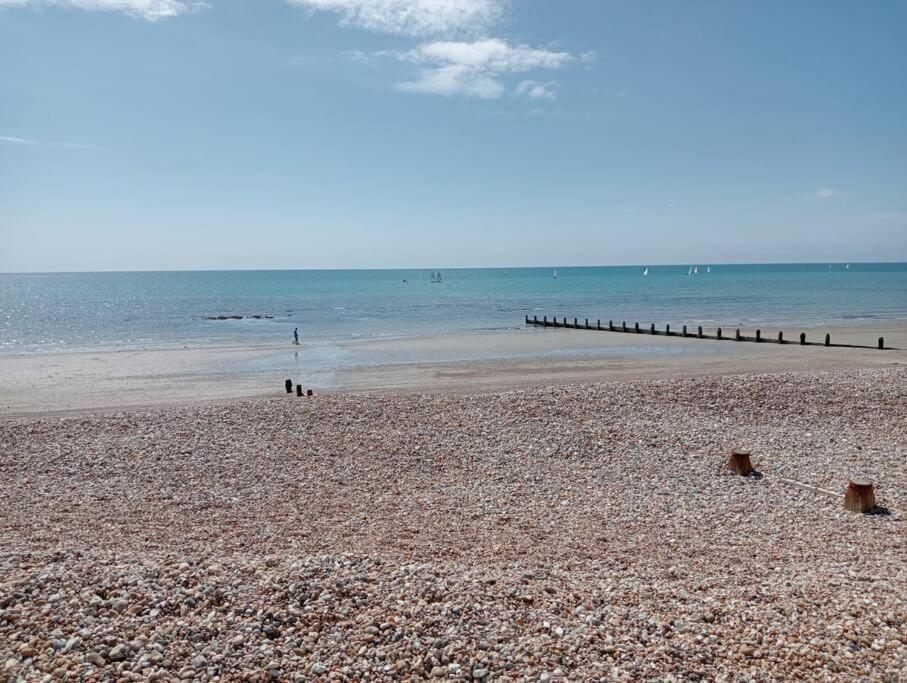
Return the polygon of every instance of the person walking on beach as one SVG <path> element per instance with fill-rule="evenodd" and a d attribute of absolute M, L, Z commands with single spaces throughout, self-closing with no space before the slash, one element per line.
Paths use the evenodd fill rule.
<path fill-rule="evenodd" d="M 293 333 L 294 339 L 294 343 L 295 345 L 299 345 L 299 337 L 298 328 L 299 327 L 295 328 Z"/>

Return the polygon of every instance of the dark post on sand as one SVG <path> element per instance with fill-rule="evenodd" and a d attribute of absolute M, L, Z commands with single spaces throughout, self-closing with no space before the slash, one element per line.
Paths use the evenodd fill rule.
<path fill-rule="evenodd" d="M 698 326 L 697 336 L 700 338 L 704 337 L 703 336 L 703 330 L 701 326 Z"/>
<path fill-rule="evenodd" d="M 800 336 L 800 343 L 801 345 L 805 345 L 806 343 L 806 335 L 805 333 L 801 333 Z"/>
<path fill-rule="evenodd" d="M 827 347 L 831 345 L 831 339 L 830 334 L 826 334 L 825 339 L 825 346 Z"/>
<path fill-rule="evenodd" d="M 312 389 L 307 389 L 306 394 L 309 398 L 310 397 L 314 396 L 314 390 Z"/>
<path fill-rule="evenodd" d="M 717 339 L 722 339 L 722 331 L 720 327 L 718 328 L 717 329 Z"/>
<path fill-rule="evenodd" d="M 635 333 L 639 333 L 640 331 L 639 323 L 637 321 L 635 324 Z"/>
<path fill-rule="evenodd" d="M 879 336 L 878 341 L 878 349 L 881 350 L 884 348 L 884 338 Z"/>
<path fill-rule="evenodd" d="M 293 383 L 291 379 L 286 379 L 285 384 L 286 393 L 290 394 L 293 390 Z"/>
<path fill-rule="evenodd" d="M 739 342 L 740 340 L 741 342 L 741 336 L 739 328 L 735 330 L 735 340 Z"/>
<path fill-rule="evenodd" d="M 654 335 L 656 330 L 655 329 L 655 325 L 656 324 L 652 323 L 650 329 L 650 334 Z"/>
<path fill-rule="evenodd" d="M 783 344 L 784 342 L 783 335 L 783 331 L 779 331 L 778 336 L 778 342 L 779 344 Z"/>
<path fill-rule="evenodd" d="M 750 451 L 734 449 L 731 452 L 728 462 L 728 466 L 730 470 L 739 475 L 744 476 L 750 474 L 753 470 L 750 459 Z"/>
<path fill-rule="evenodd" d="M 756 343 L 761 342 L 761 330 L 757 329 L 756 332 Z"/>
<path fill-rule="evenodd" d="M 867 479 L 854 478 L 850 480 L 845 494 L 844 503 L 846 509 L 851 511 L 863 513 L 870 512 L 875 506 L 874 488 L 872 482 Z"/>
<path fill-rule="evenodd" d="M 303 395 L 302 390 L 302 386 L 298 384 L 296 386 L 296 394 L 299 398 L 300 397 Z"/>

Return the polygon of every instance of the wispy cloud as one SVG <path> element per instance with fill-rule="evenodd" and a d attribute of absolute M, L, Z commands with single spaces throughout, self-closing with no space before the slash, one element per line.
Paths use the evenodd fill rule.
<path fill-rule="evenodd" d="M 838 193 L 834 190 L 829 188 L 823 188 L 816 191 L 812 196 L 813 198 L 818 199 L 826 199 L 834 196 Z"/>
<path fill-rule="evenodd" d="M 462 33 L 478 33 L 494 23 L 503 13 L 508 1 L 504 0 L 287 0 L 293 4 L 315 11 L 333 12 L 340 16 L 342 24 L 377 32 L 418 36 L 443 35 Z"/>
<path fill-rule="evenodd" d="M 524 95 L 530 99 L 547 99 L 554 100 L 557 96 L 556 88 L 557 84 L 554 80 L 544 83 L 532 80 L 525 80 L 520 82 L 515 91 L 516 95 Z"/>
<path fill-rule="evenodd" d="M 397 88 L 403 91 L 450 96 L 461 95 L 490 99 L 501 97 L 505 91 L 504 79 L 511 75 L 536 70 L 557 70 L 577 61 L 585 61 L 594 58 L 593 54 L 574 55 L 569 52 L 530 47 L 526 45 L 512 45 L 500 39 L 487 39 L 470 42 L 440 41 L 421 44 L 414 49 L 393 55 L 398 59 L 421 67 L 415 79 L 398 83 Z M 534 99 L 554 97 L 553 82 L 524 81 L 517 88 L 517 93 L 526 95 Z"/>
<path fill-rule="evenodd" d="M 37 144 L 33 141 L 21 138 L 9 136 L 0 136 L 0 142 L 15 144 L 30 145 Z"/>
<path fill-rule="evenodd" d="M 52 6 L 93 11 L 115 11 L 151 21 L 155 21 L 197 11 L 209 6 L 207 2 L 200 0 L 0 0 L 0 7 Z"/>

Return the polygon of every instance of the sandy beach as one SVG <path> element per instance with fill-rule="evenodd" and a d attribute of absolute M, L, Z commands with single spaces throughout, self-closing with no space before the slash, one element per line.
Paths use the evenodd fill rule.
<path fill-rule="evenodd" d="M 308 399 L 284 396 L 203 405 L 12 417 L 0 423 L 0 665 L 9 680 L 373 680 L 767 680 L 900 681 L 907 675 L 907 369 L 877 367 L 726 376 L 647 378 L 502 391 L 421 393 L 340 392 Z M 855 471 L 874 480 L 882 514 L 865 515 L 844 511 L 840 495 Z M 748 447 L 761 478 L 742 478 L 725 471 L 727 452 L 734 447 Z M 833 498 L 785 485 L 782 477 L 831 490 Z"/>
<path fill-rule="evenodd" d="M 872 326 L 848 326 L 806 330 L 809 340 L 821 341 L 828 331 L 836 343 L 872 345 L 883 335 L 890 350 L 742 343 L 574 330 L 533 328 L 487 332 L 467 332 L 417 337 L 272 346 L 238 346 L 0 356 L 0 418 L 16 414 L 152 405 L 199 403 L 248 397 L 267 397 L 281 391 L 286 377 L 317 391 L 484 392 L 557 383 L 584 383 L 647 377 L 673 377 L 846 368 L 893 367 L 907 363 L 907 324 L 887 322 Z M 789 340 L 799 332 L 786 331 Z"/>

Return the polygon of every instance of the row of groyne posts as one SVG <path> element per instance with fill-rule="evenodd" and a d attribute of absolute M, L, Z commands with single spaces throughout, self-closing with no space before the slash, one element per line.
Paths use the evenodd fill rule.
<path fill-rule="evenodd" d="M 843 502 L 844 508 L 850 511 L 861 513 L 880 513 L 885 514 L 887 510 L 876 505 L 874 486 L 872 481 L 868 477 L 856 476 L 849 479 L 844 495 Z M 741 449 L 732 449 L 727 464 L 728 469 L 735 474 L 746 477 L 762 478 L 762 474 L 755 469 L 752 464 L 750 451 Z M 783 477 L 779 477 L 778 482 L 814 493 L 823 495 L 833 498 L 838 498 L 841 494 Z"/>
<path fill-rule="evenodd" d="M 740 342 L 771 343 L 783 344 L 794 343 L 785 339 L 782 331 L 778 332 L 777 338 L 763 337 L 761 330 L 757 329 L 754 337 L 742 335 L 739 328 L 730 336 L 725 335 L 721 327 L 717 328 L 716 334 L 706 334 L 702 326 L 698 326 L 695 332 L 688 330 L 688 325 L 683 325 L 680 331 L 673 331 L 668 323 L 664 330 L 658 330 L 653 322 L 648 329 L 642 329 L 637 321 L 629 328 L 625 320 L 616 326 L 610 319 L 604 327 L 600 319 L 593 324 L 586 318 L 584 323 L 580 323 L 578 318 L 574 318 L 571 324 L 565 316 L 560 322 L 556 316 L 550 319 L 545 315 L 540 321 L 536 315 L 531 318 L 525 314 L 525 324 L 538 326 L 626 333 L 643 334 L 717 340 L 730 340 Z M 801 331 L 798 342 L 801 345 L 820 345 L 828 347 L 869 348 L 885 349 L 883 337 L 879 337 L 875 347 L 851 344 L 832 344 L 830 333 L 825 335 L 824 342 L 808 342 L 806 333 Z"/>
<path fill-rule="evenodd" d="M 306 389 L 304 394 L 302 385 L 296 383 L 295 388 L 296 396 L 301 397 L 304 395 L 310 397 L 314 397 L 314 390 L 310 388 Z M 292 394 L 294 389 L 294 384 L 292 379 L 285 379 L 285 389 L 287 394 Z"/>

